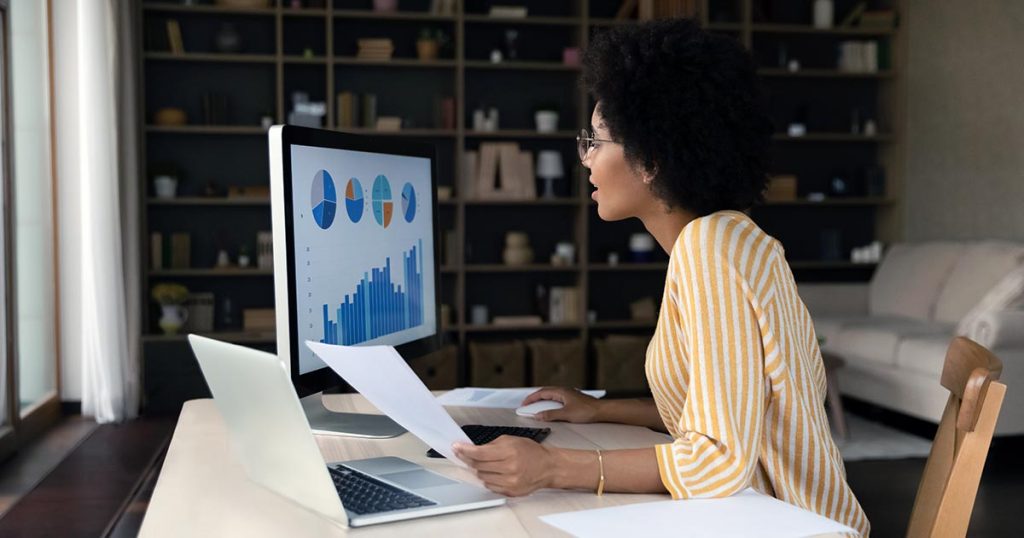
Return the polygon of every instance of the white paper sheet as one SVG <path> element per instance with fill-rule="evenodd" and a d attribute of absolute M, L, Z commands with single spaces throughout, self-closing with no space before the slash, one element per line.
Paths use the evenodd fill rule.
<path fill-rule="evenodd" d="M 541 387 L 530 387 L 501 389 L 477 387 L 465 387 L 452 390 L 437 397 L 438 402 L 445 406 L 456 406 L 515 409 L 522 406 L 522 401 L 530 394 L 536 391 Z M 605 397 L 606 391 L 602 390 L 584 390 L 583 393 L 597 398 Z"/>
<path fill-rule="evenodd" d="M 621 536 L 712 538 L 796 538 L 831 533 L 845 533 L 858 534 L 853 529 L 816 514 L 770 497 L 749 488 L 733 496 L 721 499 L 698 499 L 663 501 L 547 515 L 539 518 L 546 523 L 578 537 Z"/>
<path fill-rule="evenodd" d="M 339 346 L 306 341 L 306 345 L 333 370 L 382 412 L 451 461 L 463 467 L 467 467 L 452 451 L 452 444 L 456 442 L 473 443 L 439 403 L 406 362 L 391 346 Z"/>

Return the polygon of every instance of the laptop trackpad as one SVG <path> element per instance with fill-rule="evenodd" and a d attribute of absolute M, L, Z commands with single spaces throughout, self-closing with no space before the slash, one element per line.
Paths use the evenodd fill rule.
<path fill-rule="evenodd" d="M 408 489 L 419 489 L 445 485 L 457 484 L 458 483 L 431 472 L 423 470 L 412 470 L 393 473 L 377 475 L 380 477 Z"/>

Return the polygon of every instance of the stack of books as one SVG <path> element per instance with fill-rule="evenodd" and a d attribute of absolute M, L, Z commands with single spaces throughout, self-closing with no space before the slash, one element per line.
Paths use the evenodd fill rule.
<path fill-rule="evenodd" d="M 358 49 L 357 58 L 367 60 L 389 60 L 393 57 L 394 49 L 393 40 L 386 38 L 364 38 L 357 41 Z"/>
<path fill-rule="evenodd" d="M 580 311 L 579 304 L 580 300 L 579 289 L 575 287 L 559 287 L 555 286 L 550 289 L 549 302 L 549 320 L 551 324 L 569 323 L 578 322 L 580 319 Z"/>

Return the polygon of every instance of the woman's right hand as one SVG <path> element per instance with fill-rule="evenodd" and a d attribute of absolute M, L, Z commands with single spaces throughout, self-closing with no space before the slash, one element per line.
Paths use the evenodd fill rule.
<path fill-rule="evenodd" d="M 523 406 L 542 400 L 551 400 L 563 403 L 563 408 L 541 412 L 533 416 L 534 419 L 544 421 L 564 421 L 574 423 L 589 423 L 598 421 L 598 414 L 602 401 L 598 399 L 582 393 L 578 390 L 562 387 L 544 387 L 526 397 L 522 402 Z"/>

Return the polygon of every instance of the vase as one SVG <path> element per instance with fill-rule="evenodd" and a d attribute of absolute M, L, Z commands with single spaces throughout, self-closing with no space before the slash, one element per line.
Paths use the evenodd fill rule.
<path fill-rule="evenodd" d="M 168 335 L 174 335 L 178 332 L 188 319 L 188 311 L 184 306 L 175 304 L 169 304 L 167 305 L 161 305 L 162 311 L 162 315 L 159 321 L 160 328 Z"/>
<path fill-rule="evenodd" d="M 417 41 L 417 55 L 419 60 L 428 61 L 437 59 L 439 51 L 439 42 L 432 39 L 421 39 Z"/>

